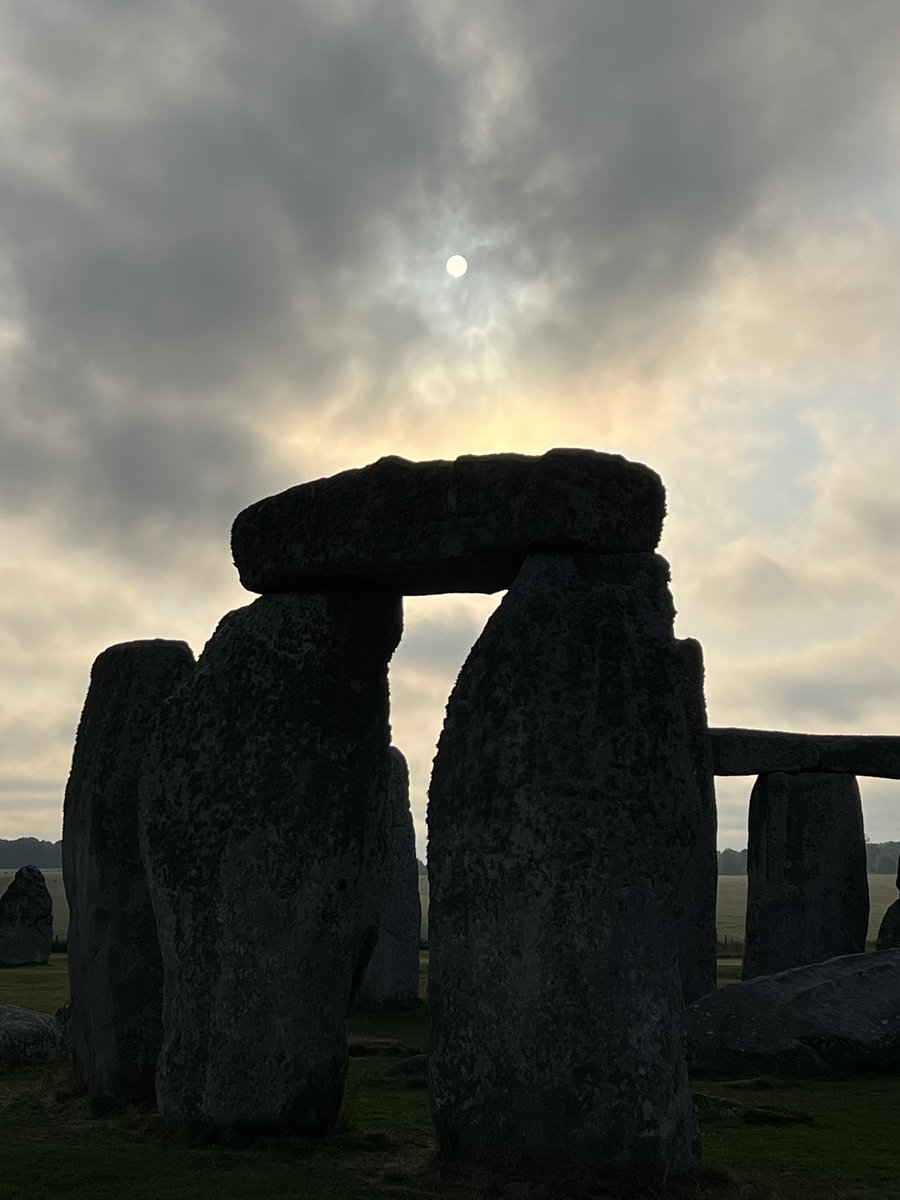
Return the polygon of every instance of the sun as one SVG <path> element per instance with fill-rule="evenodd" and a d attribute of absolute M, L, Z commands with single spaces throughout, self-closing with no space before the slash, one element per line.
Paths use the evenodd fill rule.
<path fill-rule="evenodd" d="M 459 278 L 465 275 L 468 269 L 468 263 L 465 257 L 458 254 L 454 254 L 447 259 L 446 266 L 447 274 L 454 278 Z"/>

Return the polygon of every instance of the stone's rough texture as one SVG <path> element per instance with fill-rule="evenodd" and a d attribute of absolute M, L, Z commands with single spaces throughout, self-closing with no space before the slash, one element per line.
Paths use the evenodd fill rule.
<path fill-rule="evenodd" d="M 864 950 L 869 908 L 865 847 L 860 796 L 855 777 L 828 773 L 774 774 L 760 776 L 751 793 L 748 841 L 748 890 L 743 975 L 745 979 Z"/>
<path fill-rule="evenodd" d="M 900 948 L 900 899 L 890 905 L 885 912 L 880 925 L 877 937 L 876 950 L 880 952 L 893 949 Z"/>
<path fill-rule="evenodd" d="M 383 1005 L 416 1001 L 418 995 L 420 930 L 421 918 L 414 825 L 409 801 L 409 775 L 406 760 L 400 751 L 391 746 L 391 767 L 388 810 L 390 853 L 383 887 L 378 928 L 378 939 L 356 998 L 359 1005 Z"/>
<path fill-rule="evenodd" d="M 28 865 L 19 870 L 0 899 L 0 966 L 14 966 L 44 964 L 48 961 L 52 942 L 52 902 L 43 874 L 38 868 Z"/>
<path fill-rule="evenodd" d="M 204 651 L 193 679 L 161 706 L 140 786 L 141 845 L 158 926 L 164 966 L 163 1044 L 157 1076 L 159 1114 L 169 1123 L 330 1131 L 338 1115 L 347 1060 L 344 1021 L 351 994 L 365 970 L 377 929 L 377 882 L 385 872 L 389 759 L 387 663 L 401 633 L 401 601 L 381 589 L 357 587 L 320 595 L 271 595 L 224 617 Z"/>
<path fill-rule="evenodd" d="M 149 640 L 111 646 L 97 657 L 79 726 L 64 804 L 63 873 L 69 907 L 68 964 L 72 1002 L 71 1031 L 75 1076 L 95 1099 L 114 1106 L 154 1101 L 154 1077 L 161 1040 L 162 968 L 155 922 L 140 854 L 138 835 L 138 782 L 152 723 L 160 703 L 194 672 L 194 658 L 185 642 Z"/>
<path fill-rule="evenodd" d="M 700 643 L 693 639 L 676 640 L 676 662 L 690 738 L 691 755 L 698 792 L 702 803 L 701 818 L 696 841 L 691 850 L 676 896 L 676 916 L 678 932 L 679 962 L 685 1004 L 716 989 L 716 908 L 718 875 L 716 798 L 705 701 L 703 652 Z"/>
<path fill-rule="evenodd" d="M 823 772 L 900 779 L 900 737 L 869 735 L 822 735 L 735 728 L 711 728 L 710 733 L 713 756 L 714 773 L 721 776 L 736 775 L 756 775 L 778 772 Z"/>
<path fill-rule="evenodd" d="M 244 587 L 257 592 L 314 591 L 338 581 L 363 580 L 413 594 L 498 591 L 509 586 L 530 550 L 613 552 L 652 551 L 658 543 L 666 504 L 661 479 L 647 467 L 618 456 L 586 450 L 555 449 L 540 457 L 509 454 L 462 457 L 454 461 L 411 462 L 397 457 L 382 458 L 372 465 L 301 485 L 255 504 L 237 516 L 232 533 L 233 556 Z"/>
<path fill-rule="evenodd" d="M 879 955 L 854 954 L 725 987 L 693 1003 L 685 1013 L 689 1065 L 692 1073 L 730 1078 L 763 1075 L 812 1076 L 827 1071 L 895 1070 L 900 1067 L 900 951 L 892 950 Z"/>
<path fill-rule="evenodd" d="M 447 1157 L 517 1159 L 616 1168 L 644 1165 L 678 1170 L 696 1161 L 697 1141 L 681 1043 L 682 1002 L 672 896 L 698 832 L 701 815 L 675 658 L 667 564 L 655 555 L 611 556 L 531 555 L 468 657 L 451 696 L 434 766 L 429 802 L 431 1103 L 441 1151 Z"/>
<path fill-rule="evenodd" d="M 0 1075 L 64 1057 L 68 1051 L 65 1038 L 53 1016 L 12 1005 L 0 1005 Z"/>

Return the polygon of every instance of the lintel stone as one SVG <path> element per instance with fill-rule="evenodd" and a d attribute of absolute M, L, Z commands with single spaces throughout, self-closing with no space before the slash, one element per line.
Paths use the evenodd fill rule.
<path fill-rule="evenodd" d="M 900 779 L 900 736 L 812 734 L 737 728 L 710 728 L 710 736 L 712 747 L 714 774 L 720 776 L 757 775 L 778 772 L 792 773 L 811 772 Z"/>
<path fill-rule="evenodd" d="M 498 591 L 509 587 L 528 554 L 534 551 L 611 554 L 653 551 L 660 539 L 666 497 L 660 477 L 648 467 L 619 456 L 582 449 L 554 449 L 541 456 L 502 454 L 461 457 L 453 461 L 412 462 L 392 455 L 370 465 L 300 485 L 256 503 L 237 515 L 232 532 L 232 550 L 243 586 L 255 592 L 317 591 L 341 582 L 366 582 L 409 594 Z"/>

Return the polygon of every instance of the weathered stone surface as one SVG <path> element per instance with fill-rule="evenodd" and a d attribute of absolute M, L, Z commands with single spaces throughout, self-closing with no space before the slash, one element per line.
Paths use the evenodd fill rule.
<path fill-rule="evenodd" d="M 868 921 L 869 903 L 864 834 L 859 790 L 854 776 L 824 773 L 774 774 L 760 776 L 751 793 L 748 841 L 748 888 L 743 977 L 774 974 L 794 967 L 864 950 Z"/>
<path fill-rule="evenodd" d="M 763 1075 L 810 1077 L 829 1070 L 846 1071 L 894 1070 L 900 1067 L 900 950 L 890 950 L 878 955 L 854 954 L 761 977 L 723 988 L 695 1002 L 685 1012 L 689 1064 L 692 1074 L 733 1078 Z"/>
<path fill-rule="evenodd" d="M 414 824 L 410 807 L 408 766 L 403 755 L 396 747 L 391 747 L 391 767 L 388 810 L 390 849 L 383 889 L 378 926 L 378 939 L 356 998 L 358 1005 L 385 1005 L 416 1001 L 418 994 L 420 929 L 421 920 Z"/>
<path fill-rule="evenodd" d="M 738 775 L 758 775 L 777 772 L 820 772 L 900 779 L 900 737 L 872 735 L 824 735 L 735 728 L 710 728 L 714 773 L 721 776 Z"/>
<path fill-rule="evenodd" d="M 509 587 L 527 554 L 533 550 L 586 551 L 605 553 L 652 551 L 658 543 L 665 510 L 664 486 L 651 469 L 618 456 L 581 449 L 555 449 L 539 457 L 511 454 L 461 457 L 454 461 L 411 462 L 397 457 L 383 458 L 363 468 L 307 483 L 258 502 L 238 515 L 232 530 L 233 556 L 244 587 L 257 592 L 314 591 L 338 581 L 358 580 L 385 585 L 406 593 L 491 592 Z"/>
<path fill-rule="evenodd" d="M 883 916 L 877 936 L 876 947 L 877 952 L 900 948 L 900 900 L 896 900 L 888 907 Z"/>
<path fill-rule="evenodd" d="M 690 738 L 691 755 L 698 792 L 702 803 L 700 823 L 676 895 L 676 916 L 678 931 L 679 963 L 685 1004 L 716 988 L 716 913 L 718 875 L 716 798 L 705 701 L 703 652 L 700 643 L 693 639 L 676 640 L 676 662 Z"/>
<path fill-rule="evenodd" d="M 52 942 L 52 901 L 42 872 L 36 867 L 30 865 L 20 868 L 0 899 L 0 966 L 14 966 L 43 964 L 48 961 Z"/>
<path fill-rule="evenodd" d="M 451 695 L 434 767 L 429 801 L 431 1102 L 440 1148 L 445 1157 L 495 1157 L 624 1169 L 639 1164 L 675 1170 L 694 1164 L 698 1147 L 680 1037 L 682 1006 L 673 901 L 678 880 L 697 837 L 701 814 L 674 654 L 667 563 L 653 555 L 613 556 L 531 555 L 473 649 Z"/>
<path fill-rule="evenodd" d="M 64 1057 L 67 1051 L 65 1039 L 54 1017 L 50 1015 L 13 1005 L 0 1005 L 0 1075 Z"/>
<path fill-rule="evenodd" d="M 193 678 L 161 707 L 140 786 L 141 845 L 159 931 L 164 967 L 163 1045 L 157 1075 L 158 1110 L 167 1123 L 333 1130 L 341 1099 L 347 1057 L 344 1021 L 350 997 L 369 960 L 378 920 L 376 881 L 384 872 L 389 759 L 387 664 L 401 632 L 401 599 L 380 589 L 353 587 L 325 594 L 268 596 L 225 617 L 203 652 Z"/>
<path fill-rule="evenodd" d="M 194 657 L 186 643 L 159 639 L 118 644 L 107 649 L 96 658 L 78 730 L 64 804 L 63 873 L 70 913 L 68 943 L 73 1064 L 76 1076 L 94 1099 L 110 1106 L 154 1101 L 155 1069 L 161 1043 L 162 969 L 156 926 L 140 854 L 138 835 L 138 782 L 153 720 L 160 703 L 194 672 Z"/>

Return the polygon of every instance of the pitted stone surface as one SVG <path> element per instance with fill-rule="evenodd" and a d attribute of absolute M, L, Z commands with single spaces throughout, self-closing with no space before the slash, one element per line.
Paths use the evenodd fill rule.
<path fill-rule="evenodd" d="M 63 873 L 70 913 L 67 941 L 71 1001 L 71 1038 L 75 1076 L 95 1099 L 115 1106 L 155 1100 L 155 1070 L 161 1042 L 162 970 L 156 927 L 140 853 L 138 834 L 138 782 L 153 719 L 161 702 L 194 672 L 194 657 L 186 643 L 159 639 L 112 645 L 96 658 L 77 734 L 64 806 Z"/>
<path fill-rule="evenodd" d="M 386 1005 L 416 1001 L 418 995 L 420 930 L 421 920 L 414 824 L 410 807 L 408 766 L 402 752 L 391 746 L 391 766 L 388 810 L 390 849 L 380 908 L 377 942 L 356 998 L 358 1005 Z"/>
<path fill-rule="evenodd" d="M 721 776 L 740 775 L 758 775 L 777 772 L 823 772 L 900 779 L 900 737 L 873 735 L 824 735 L 737 728 L 711 728 L 710 735 L 712 746 L 714 773 Z"/>
<path fill-rule="evenodd" d="M 864 833 L 859 789 L 853 776 L 826 773 L 774 774 L 760 776 L 751 793 L 748 841 L 748 887 L 743 978 L 774 974 L 796 966 L 863 951 L 868 924 L 869 902 Z"/>
<path fill-rule="evenodd" d="M 65 1038 L 54 1016 L 12 1005 L 0 1005 L 0 1075 L 64 1057 L 67 1051 Z"/>
<path fill-rule="evenodd" d="M 344 1020 L 351 994 L 365 970 L 377 927 L 377 886 L 388 851 L 385 816 L 389 767 L 387 663 L 401 633 L 401 600 L 380 589 L 357 587 L 323 594 L 266 596 L 224 618 L 202 654 L 194 677 L 161 707 L 140 786 L 141 845 L 157 920 L 164 967 L 163 1045 L 157 1076 L 158 1110 L 166 1123 L 283 1128 L 320 1132 L 333 1130 L 340 1104 L 347 1058 Z"/>
<path fill-rule="evenodd" d="M 717 846 L 717 809 L 704 688 L 704 667 L 702 646 L 694 639 L 676 640 L 677 668 L 687 720 L 695 778 L 702 806 L 696 841 L 691 849 L 676 896 L 679 955 L 684 1001 L 688 1004 L 716 988 L 716 914 L 718 871 Z"/>
<path fill-rule="evenodd" d="M 357 580 L 384 585 L 409 594 L 498 591 L 509 586 L 528 553 L 534 550 L 585 551 L 604 553 L 651 551 L 658 545 L 665 508 L 664 488 L 657 474 L 645 466 L 614 455 L 581 449 L 555 449 L 539 457 L 511 454 L 460 457 L 454 461 L 413 462 L 397 457 L 383 458 L 368 466 L 304 484 L 254 504 L 237 516 L 232 533 L 233 556 L 244 587 L 257 592 L 314 591 L 338 581 Z"/>
<path fill-rule="evenodd" d="M 42 872 L 36 867 L 30 865 L 20 868 L 0 899 L 0 966 L 16 966 L 42 964 L 48 962 L 52 941 L 52 901 Z"/>
<path fill-rule="evenodd" d="M 518 1159 L 613 1168 L 642 1164 L 675 1171 L 696 1163 L 696 1132 L 681 1043 L 682 1000 L 672 896 L 696 836 L 701 814 L 675 660 L 667 563 L 653 555 L 613 556 L 531 555 L 468 657 L 451 697 L 434 767 L 429 800 L 431 1103 L 441 1151 L 446 1157 Z"/>
<path fill-rule="evenodd" d="M 900 950 L 889 950 L 882 954 L 849 955 L 728 986 L 698 1000 L 685 1011 L 688 1059 L 692 1074 L 732 1078 L 766 1075 L 805 1077 L 827 1072 L 896 1070 L 900 1065 Z"/>

